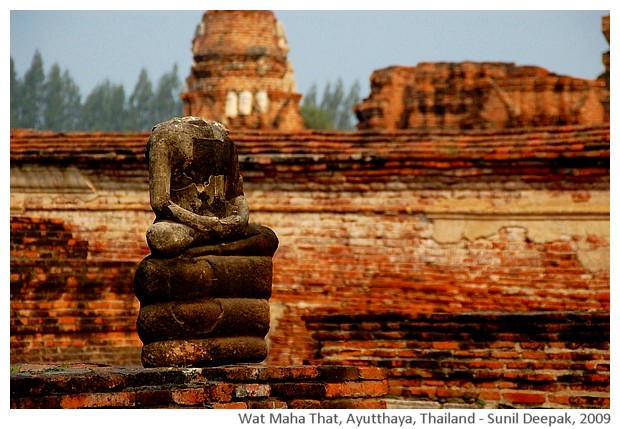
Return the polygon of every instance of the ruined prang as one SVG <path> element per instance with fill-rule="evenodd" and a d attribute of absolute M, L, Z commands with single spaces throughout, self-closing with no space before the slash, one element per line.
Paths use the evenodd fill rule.
<path fill-rule="evenodd" d="M 302 130 L 305 125 L 298 106 L 302 96 L 297 92 L 292 64 L 288 57 L 289 48 L 283 25 L 277 19 L 273 11 L 261 10 L 210 10 L 205 12 L 197 27 L 192 43 L 193 60 L 190 73 L 186 80 L 186 87 L 181 96 L 184 107 L 184 114 L 210 118 L 236 130 L 247 129 L 294 131 Z"/>
<path fill-rule="evenodd" d="M 157 218 L 145 234 L 151 254 L 138 265 L 134 280 L 134 291 L 141 304 L 136 328 L 143 343 L 142 364 L 146 367 L 199 367 L 238 363 L 260 362 L 268 356 L 265 337 L 269 329 L 269 302 L 272 280 L 272 258 L 278 246 L 278 238 L 269 228 L 249 223 L 249 209 L 244 195 L 236 148 L 222 124 L 197 117 L 183 117 L 160 123 L 153 128 L 145 150 L 149 165 L 149 181 L 150 203 Z"/>
<path fill-rule="evenodd" d="M 437 63 L 424 62 L 414 66 L 394 66 L 374 71 L 371 77 L 371 95 L 353 108 L 359 121 L 357 128 L 361 130 L 375 129 L 392 130 L 405 129 L 423 131 L 441 131 L 458 132 L 466 130 L 494 130 L 527 127 L 573 125 L 599 125 L 609 122 L 609 116 L 604 105 L 610 91 L 606 89 L 604 78 L 592 80 L 554 74 L 541 67 L 529 66 L 519 66 L 513 63 L 487 62 Z"/>

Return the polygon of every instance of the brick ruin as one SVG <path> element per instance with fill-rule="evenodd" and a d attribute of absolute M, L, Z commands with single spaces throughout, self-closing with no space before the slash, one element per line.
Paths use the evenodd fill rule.
<path fill-rule="evenodd" d="M 189 116 L 202 116 L 222 123 L 232 129 L 240 128 L 291 131 L 303 129 L 303 121 L 299 112 L 299 102 L 302 96 L 296 92 L 292 64 L 287 58 L 288 46 L 284 29 L 272 11 L 207 11 L 199 24 L 192 44 L 193 62 L 190 75 L 186 80 L 187 89 L 181 96 L 184 103 L 184 115 Z"/>
<path fill-rule="evenodd" d="M 542 67 L 520 66 L 510 63 L 421 63 L 414 67 L 396 66 L 374 71 L 371 77 L 371 95 L 354 109 L 359 121 L 358 129 L 436 129 L 441 130 L 496 129 L 529 126 L 545 126 L 583 124 L 588 125 L 609 123 L 609 89 L 604 79 L 590 80 L 562 76 L 549 72 Z M 603 99 L 607 99 L 607 110 L 605 106 Z"/>
<path fill-rule="evenodd" d="M 597 79 L 602 80 L 605 82 L 605 92 L 603 93 L 602 102 L 605 108 L 605 117 L 609 120 L 610 104 L 610 50 L 604 53 L 602 57 L 605 70 Z M 604 16 L 602 19 L 602 27 L 603 33 L 609 45 L 610 42 L 610 16 Z"/>
<path fill-rule="evenodd" d="M 308 131 L 293 133 L 238 132 L 232 135 L 238 146 L 245 191 L 255 220 L 275 230 L 281 242 L 275 255 L 268 365 L 333 364 L 353 360 L 352 352 L 366 350 L 366 363 L 407 371 L 406 383 L 438 383 L 436 370 L 411 375 L 412 358 L 421 343 L 412 340 L 400 343 L 399 358 L 383 360 L 372 357 L 389 355 L 399 340 L 378 345 L 362 332 L 360 339 L 325 348 L 324 333 L 334 315 L 354 318 L 348 329 L 367 329 L 364 317 L 384 317 L 388 324 L 395 314 L 408 324 L 437 313 L 462 314 L 497 312 L 536 318 L 540 312 L 560 312 L 567 333 L 586 330 L 581 313 L 600 313 L 596 328 L 608 338 L 607 321 L 610 307 L 609 126 L 521 129 L 508 132 L 433 134 L 411 132 L 345 133 Z M 134 329 L 139 305 L 133 294 L 132 277 L 138 262 L 149 253 L 143 234 L 152 221 L 143 149 L 147 134 L 79 133 L 11 132 L 11 363 L 86 362 L 122 365 L 139 364 L 141 344 Z M 591 406 L 607 406 L 609 394 L 609 343 L 601 339 L 596 345 L 581 335 L 572 340 L 546 338 L 519 348 L 549 347 L 565 357 L 564 367 L 552 371 L 562 381 L 575 372 L 591 379 L 585 392 L 577 379 L 562 391 L 561 401 L 544 396 L 544 406 L 567 406 L 568 402 Z M 471 387 L 463 398 L 447 397 L 444 391 L 404 389 L 403 399 L 443 404 L 485 397 L 489 405 L 527 406 L 532 404 L 508 400 L 514 393 L 532 389 L 531 366 L 515 367 L 488 380 L 484 392 Z M 517 366 L 521 355 L 497 352 L 515 345 L 482 339 L 478 344 L 489 365 L 504 365 L 508 355 Z M 440 353 L 462 357 L 471 344 L 446 340 L 450 347 Z M 464 371 L 480 371 L 479 355 L 460 363 Z M 548 380 L 536 397 L 559 386 Z M 493 399 L 488 389 L 509 394 Z M 517 331 L 502 334 L 517 340 Z M 543 364 L 531 357 L 528 365 Z M 399 382 L 389 381 L 394 390 Z"/>
<path fill-rule="evenodd" d="M 609 382 L 605 374 L 610 368 L 608 359 L 609 314 L 597 312 L 540 312 L 534 313 L 477 312 L 473 313 L 432 313 L 409 319 L 397 313 L 317 316 L 305 316 L 307 327 L 312 330 L 318 344 L 316 361 L 384 368 L 388 373 L 388 392 L 392 397 L 409 399 L 401 401 L 403 405 L 425 407 L 434 401 L 448 403 L 457 399 L 469 400 L 490 408 L 505 406 L 540 408 L 592 408 L 609 407 L 609 399 L 605 393 Z M 587 394 L 575 394 L 586 385 Z"/>
<path fill-rule="evenodd" d="M 274 259 L 268 366 L 349 365 L 386 370 L 389 400 L 381 405 L 375 391 L 367 404 L 395 407 L 609 407 L 610 211 L 610 123 L 458 129 L 376 129 L 351 132 L 257 130 L 229 124 L 237 148 L 252 219 L 275 230 L 281 242 Z M 148 196 L 148 174 L 143 152 L 148 133 L 61 133 L 11 130 L 11 365 L 72 363 L 139 365 L 141 343 L 134 329 L 139 308 L 132 286 L 134 268 L 149 252 L 143 235 L 153 219 Z M 206 390 L 179 385 L 180 392 L 155 397 L 131 390 L 113 390 L 120 406 L 140 406 L 139 395 L 162 406 L 216 406 Z M 43 400 L 55 404 L 90 401 L 98 407 L 104 395 L 66 399 L 67 391 L 52 390 Z M 291 407 L 300 396 L 273 397 L 270 388 L 258 386 L 261 402 Z M 226 406 L 259 406 L 243 394 L 245 387 L 231 386 Z M 300 394 L 316 406 L 329 398 L 322 392 Z M 25 397 L 12 405 L 35 404 Z"/>
<path fill-rule="evenodd" d="M 483 62 L 443 63 L 421 63 L 416 66 L 394 66 L 374 71 L 371 77 L 371 95 L 354 108 L 358 121 L 359 130 L 372 129 L 466 130 L 471 129 L 498 129 L 528 126 L 583 125 L 601 125 L 609 122 L 609 87 L 610 54 L 608 50 L 601 58 L 606 71 L 596 79 L 582 79 L 551 73 L 542 67 L 528 66 L 518 66 L 513 63 Z M 602 31 L 608 43 L 610 33 L 609 16 L 602 18 Z"/>
<path fill-rule="evenodd" d="M 28 365 L 13 376 L 11 390 L 11 408 L 61 408 L 66 409 L 91 408 L 164 408 L 181 409 L 186 408 L 239 409 L 321 409 L 325 408 L 342 409 L 377 409 L 386 408 L 385 395 L 388 389 L 384 371 L 379 369 L 337 365 L 292 367 L 264 366 L 231 366 L 211 368 L 154 368 L 146 370 L 133 367 L 119 367 L 89 364 L 73 364 L 48 368 L 41 365 Z M 286 415 L 283 422 L 276 414 L 271 424 L 289 423 Z"/>

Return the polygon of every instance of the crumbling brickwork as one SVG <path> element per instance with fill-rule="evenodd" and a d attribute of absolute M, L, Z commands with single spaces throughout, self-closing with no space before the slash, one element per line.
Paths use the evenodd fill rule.
<path fill-rule="evenodd" d="M 134 295 L 132 283 L 137 256 L 149 253 L 144 237 L 144 225 L 152 221 L 152 215 L 140 208 L 148 201 L 148 183 L 145 179 L 146 165 L 143 156 L 145 141 L 142 134 L 100 133 L 73 133 L 69 135 L 43 132 L 14 132 L 13 141 L 35 157 L 12 163 L 11 178 L 10 260 L 11 278 L 11 362 L 105 362 L 117 364 L 139 363 L 141 343 L 135 331 L 137 300 Z"/>
<path fill-rule="evenodd" d="M 385 368 L 388 372 L 389 395 L 399 399 L 400 406 L 419 407 L 482 406 L 492 408 L 610 408 L 610 349 L 609 312 L 459 313 L 436 313 L 410 317 L 395 313 L 320 315 L 310 315 L 304 318 L 317 343 L 314 362 Z"/>
<path fill-rule="evenodd" d="M 238 149 L 245 190 L 253 220 L 274 229 L 281 243 L 274 257 L 268 363 L 279 365 L 302 364 L 313 356 L 314 342 L 302 318 L 313 313 L 365 314 L 389 311 L 411 315 L 433 312 L 480 312 L 583 311 L 609 309 L 609 155 L 609 127 L 560 127 L 491 132 L 420 134 L 413 132 L 310 132 L 289 133 L 239 132 L 232 135 Z M 81 332 L 69 333 L 45 322 L 55 320 L 45 314 L 58 298 L 36 292 L 45 289 L 72 300 L 73 317 L 95 318 L 98 326 L 118 327 L 105 335 L 119 347 L 134 347 L 137 365 L 140 344 L 134 328 L 139 306 L 131 291 L 132 269 L 149 253 L 143 235 L 154 219 L 149 205 L 147 170 L 143 153 L 148 134 L 60 134 L 19 131 L 11 134 L 11 214 L 14 225 L 11 261 L 11 362 L 63 361 L 67 344 Z M 52 219 L 65 230 L 57 246 L 62 247 L 75 239 L 75 273 L 65 273 L 62 282 L 46 271 L 65 262 L 43 260 L 36 249 L 47 246 L 41 237 L 29 239 L 29 254 L 17 238 L 24 219 Z M 95 338 L 83 335 L 82 360 L 116 364 L 120 358 L 92 354 Z M 30 317 L 38 304 L 38 317 Z M 45 337 L 50 343 L 35 343 Z"/>
<path fill-rule="evenodd" d="M 88 260 L 89 242 L 76 238 L 72 231 L 73 227 L 60 218 L 47 219 L 24 216 L 12 216 L 10 221 L 11 229 L 11 360 L 19 362 L 106 361 L 121 364 L 133 363 L 138 359 L 140 342 L 135 334 L 136 304 L 131 285 L 135 264 L 129 261 L 99 260 Z"/>
<path fill-rule="evenodd" d="M 540 67 L 520 66 L 510 63 L 421 63 L 414 67 L 396 66 L 374 71 L 371 77 L 371 95 L 354 108 L 359 121 L 357 129 L 424 129 L 433 130 L 498 129 L 516 127 L 578 124 L 587 125 L 607 123 L 610 119 L 604 108 L 605 84 L 604 80 L 589 80 L 557 75 Z"/>
<path fill-rule="evenodd" d="M 597 78 L 605 83 L 605 90 L 602 96 L 602 102 L 605 109 L 605 114 L 607 119 L 609 120 L 610 110 L 610 50 L 602 54 L 602 62 L 605 68 L 604 72 Z M 610 15 L 602 17 L 602 32 L 606 39 L 608 44 L 610 43 Z"/>
<path fill-rule="evenodd" d="M 236 143 L 252 221 L 272 228 L 281 242 L 273 260 L 273 290 L 270 306 L 269 354 L 266 367 L 222 374 L 216 369 L 155 372 L 172 383 L 164 386 L 125 369 L 77 369 L 50 376 L 44 371 L 12 374 L 11 407 L 223 407 L 338 408 L 404 406 L 530 407 L 609 407 L 610 202 L 609 53 L 603 55 L 606 72 L 595 81 L 559 76 L 538 67 L 522 67 L 504 63 L 423 63 L 415 67 L 392 67 L 374 72 L 370 97 L 356 107 L 360 131 L 348 133 L 303 130 L 284 31 L 271 11 L 212 11 L 204 14 L 193 42 L 194 61 L 183 98 L 186 115 L 204 116 L 227 124 Z M 61 133 L 15 130 L 11 132 L 11 187 L 10 322 L 11 364 L 81 361 L 108 365 L 140 364 L 141 343 L 135 331 L 139 305 L 131 285 L 138 262 L 150 253 L 143 235 L 154 220 L 149 201 L 148 174 L 144 151 L 148 133 Z M 298 365 L 325 362 L 373 367 L 325 369 Z M 609 42 L 609 17 L 605 17 L 602 28 Z"/>
<path fill-rule="evenodd" d="M 585 125 L 604 124 L 610 122 L 610 84 L 610 51 L 601 56 L 605 71 L 596 80 L 582 79 L 551 73 L 542 67 L 528 66 L 518 66 L 512 63 L 487 62 L 437 63 L 424 62 L 414 66 L 394 66 L 374 71 L 371 77 L 371 95 L 354 108 L 359 121 L 357 126 L 359 130 L 372 129 L 462 130 L 477 129 L 500 129 L 530 126 Z M 608 43 L 610 39 L 610 17 L 605 15 L 602 19 L 602 32 Z"/>
<path fill-rule="evenodd" d="M 292 65 L 288 58 L 288 45 L 283 27 L 272 11 L 234 11 L 207 11 L 198 25 L 192 47 L 194 61 L 187 83 L 187 89 L 182 95 L 185 115 L 199 116 L 218 121 L 233 129 L 245 128 L 252 129 L 275 129 L 287 131 L 299 130 L 305 128 L 299 110 L 300 95 L 296 91 Z"/>
<path fill-rule="evenodd" d="M 376 368 L 360 368 L 349 366 L 314 366 L 294 367 L 228 366 L 220 368 L 194 368 L 188 369 L 166 368 L 148 369 L 99 366 L 95 365 L 74 364 L 61 366 L 45 366 L 29 365 L 19 366 L 11 376 L 11 408 L 60 408 L 67 409 L 90 408 L 165 408 L 254 409 L 319 408 L 375 409 L 386 408 L 386 402 L 383 398 L 387 392 L 387 383 L 384 371 Z"/>

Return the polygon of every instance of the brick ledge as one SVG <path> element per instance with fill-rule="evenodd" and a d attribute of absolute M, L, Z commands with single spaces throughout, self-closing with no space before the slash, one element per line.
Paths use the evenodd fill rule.
<path fill-rule="evenodd" d="M 106 366 L 83 363 L 52 365 L 16 365 L 11 368 L 10 386 L 11 408 L 362 408 L 386 408 L 384 397 L 388 390 L 385 370 L 377 368 L 360 368 L 352 366 L 323 365 L 319 366 L 278 366 L 240 365 L 206 368 L 144 368 L 136 366 Z"/>

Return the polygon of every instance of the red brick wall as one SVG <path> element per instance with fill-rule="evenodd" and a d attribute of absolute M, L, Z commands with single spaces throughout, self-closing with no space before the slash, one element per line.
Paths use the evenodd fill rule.
<path fill-rule="evenodd" d="M 89 248 L 88 241 L 76 239 L 70 225 L 65 224 L 63 219 L 46 219 L 21 216 L 11 216 L 11 362 L 60 362 L 64 361 L 107 362 L 117 364 L 134 363 L 140 359 L 139 348 L 141 344 L 135 333 L 135 325 L 137 301 L 134 296 L 132 283 L 135 264 L 131 262 L 87 260 Z"/>
<path fill-rule="evenodd" d="M 384 371 L 379 369 L 344 366 L 267 367 L 255 366 L 228 366 L 220 368 L 186 369 L 159 368 L 153 369 L 107 367 L 81 365 L 45 366 L 24 365 L 14 370 L 11 375 L 11 408 L 203 408 L 228 409 L 339 408 L 343 409 L 386 408 L 384 397 L 387 392 L 387 384 Z"/>
<path fill-rule="evenodd" d="M 309 314 L 396 312 L 412 316 L 419 313 L 495 311 L 509 312 L 609 310 L 609 127 L 558 127 L 501 132 L 419 134 L 411 132 L 365 132 L 235 133 L 251 220 L 273 228 L 281 242 L 275 256 L 269 364 L 279 365 L 300 364 L 313 358 L 314 342 L 302 319 Z M 140 344 L 134 332 L 138 306 L 131 287 L 133 269 L 148 252 L 144 235 L 153 218 L 148 201 L 148 182 L 143 153 L 148 134 L 83 133 L 61 134 L 18 131 L 11 134 L 11 252 L 11 363 L 79 360 L 106 363 L 138 363 Z M 42 226 L 59 228 L 55 245 L 38 233 Z M 81 251 L 66 251 L 66 261 L 49 256 L 48 248 L 71 248 Z M 19 231 L 30 224 L 31 236 Z"/>
<path fill-rule="evenodd" d="M 277 305 L 281 315 L 277 322 L 277 335 L 272 336 L 272 346 L 277 349 L 296 350 L 295 354 L 290 353 L 273 354 L 270 359 L 279 363 L 300 363 L 301 351 L 307 356 L 310 351 L 308 341 L 309 335 L 303 331 L 300 319 L 315 312 L 338 313 L 371 313 L 387 311 L 402 313 L 502 311 L 510 312 L 609 309 L 609 273 L 591 274 L 578 262 L 575 251 L 576 241 L 568 240 L 538 244 L 529 242 L 522 228 L 504 228 L 488 239 L 461 242 L 451 245 L 438 245 L 425 237 L 431 225 L 419 217 L 406 218 L 393 216 L 317 215 L 299 215 L 281 230 L 294 234 L 281 236 L 281 245 L 274 263 L 274 291 L 272 302 Z M 320 229 L 310 228 L 312 224 L 322 224 Z"/>
<path fill-rule="evenodd" d="M 479 312 L 466 314 L 436 313 L 407 317 L 397 313 L 337 315 L 309 315 L 304 318 L 316 341 L 314 363 L 342 364 L 385 368 L 388 372 L 389 395 L 406 399 L 416 406 L 443 406 L 461 403 L 497 408 L 608 408 L 610 404 L 610 312 L 566 312 L 500 313 Z"/>

